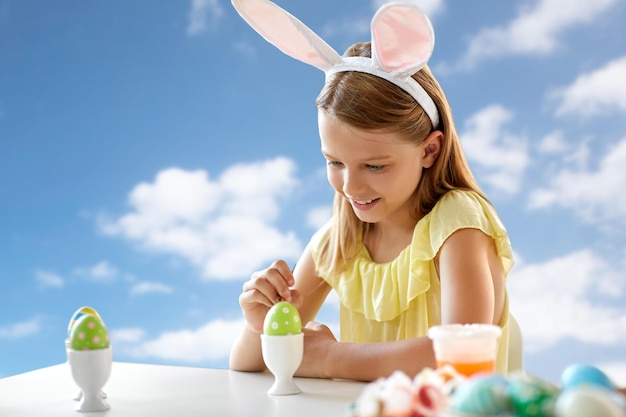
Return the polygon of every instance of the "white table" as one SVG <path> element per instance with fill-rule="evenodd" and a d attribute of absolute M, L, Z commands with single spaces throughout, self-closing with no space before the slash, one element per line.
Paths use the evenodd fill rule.
<path fill-rule="evenodd" d="M 309 416 L 344 417 L 348 414 L 349 407 L 366 385 L 356 381 L 296 378 L 296 382 L 303 392 L 297 395 L 283 396 L 269 396 L 267 391 L 273 382 L 273 375 L 265 373 L 244 373 L 221 369 L 196 368 L 114 362 L 110 378 L 104 388 L 111 409 L 104 412 L 81 413 L 74 411 L 74 398 L 79 391 L 72 379 L 69 365 L 65 363 L 13 376 L 0 379 L 0 417 L 70 417 L 83 415 L 89 417 L 143 417 L 242 416 L 251 417 L 274 416 L 305 417 Z"/>

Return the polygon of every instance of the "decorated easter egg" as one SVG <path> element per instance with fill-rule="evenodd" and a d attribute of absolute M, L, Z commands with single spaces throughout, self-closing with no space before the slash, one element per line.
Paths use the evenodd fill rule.
<path fill-rule="evenodd" d="M 581 385 L 561 392 L 556 401 L 555 406 L 555 413 L 556 417 L 585 417 L 589 416 L 598 417 L 624 417 L 624 412 L 618 404 L 612 400 L 612 396 L 613 392 L 602 387 L 589 385 Z"/>
<path fill-rule="evenodd" d="M 97 317 L 100 318 L 100 317 L 96 310 L 90 307 L 86 306 L 82 306 L 73 314 L 68 325 L 67 333 L 69 337 L 72 328 L 77 320 L 84 315 L 92 315 Z"/>
<path fill-rule="evenodd" d="M 78 318 L 72 327 L 70 334 L 70 347 L 75 350 L 89 350 L 100 349 L 109 347 L 109 335 L 106 327 L 100 318 L 92 315 L 87 314 Z"/>
<path fill-rule="evenodd" d="M 503 377 L 497 375 L 477 375 L 470 378 L 463 383 L 459 385 L 453 393 L 451 400 L 451 409 L 455 412 L 463 414 L 484 415 L 498 415 L 509 412 L 512 408 L 512 404 L 508 395 L 508 383 Z"/>
<path fill-rule="evenodd" d="M 517 373 L 509 376 L 508 393 L 513 405 L 513 409 L 518 417 L 548 417 L 553 415 L 554 405 L 559 391 L 557 387 L 550 383 L 537 377 L 522 373 Z"/>
<path fill-rule="evenodd" d="M 438 415 L 441 410 L 445 407 L 447 397 L 441 387 L 433 384 L 423 383 L 417 387 L 417 389 L 414 395 L 412 409 L 413 407 L 414 412 L 411 416 L 420 417 L 431 416 Z"/>
<path fill-rule="evenodd" d="M 561 376 L 561 390 L 567 390 L 581 386 L 590 385 L 596 386 L 612 390 L 614 390 L 614 385 L 604 372 L 593 366 L 586 364 L 573 364 L 565 369 Z"/>
<path fill-rule="evenodd" d="M 269 335 L 291 335 L 301 333 L 301 322 L 298 310 L 290 303 L 285 301 L 281 301 L 272 306 L 266 315 L 264 322 L 264 334 Z"/>

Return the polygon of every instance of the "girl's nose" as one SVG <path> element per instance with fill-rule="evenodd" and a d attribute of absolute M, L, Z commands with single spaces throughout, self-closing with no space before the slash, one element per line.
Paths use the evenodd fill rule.
<path fill-rule="evenodd" d="M 353 171 L 346 169 L 343 174 L 343 189 L 344 195 L 353 197 L 358 196 L 363 187 L 363 182 L 359 175 Z"/>

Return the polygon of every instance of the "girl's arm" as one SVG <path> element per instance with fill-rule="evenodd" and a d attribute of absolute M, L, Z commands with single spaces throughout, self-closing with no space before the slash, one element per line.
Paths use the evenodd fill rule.
<path fill-rule="evenodd" d="M 441 311 L 442 323 L 499 323 L 504 304 L 504 277 L 493 239 L 477 229 L 462 229 L 452 234 L 443 245 L 436 260 L 441 286 Z M 380 377 L 387 377 L 395 370 L 401 370 L 411 376 L 417 375 L 424 367 L 435 367 L 435 362 L 432 344 L 428 337 L 423 337 L 394 342 L 374 343 L 341 343 L 336 341 L 325 326 L 314 324 L 305 329 L 305 358 L 298 372 L 300 376 L 343 378 L 370 381 Z"/>
<path fill-rule="evenodd" d="M 305 330 L 305 352 L 303 361 L 296 375 L 310 377 L 351 379 L 363 381 L 371 381 L 381 377 L 388 377 L 394 370 L 401 370 L 412 377 L 426 367 L 435 368 L 435 361 L 430 338 L 423 337 L 391 342 L 357 343 L 337 342 L 332 335 L 331 331 L 325 326 L 317 323 L 310 323 Z"/>
<path fill-rule="evenodd" d="M 494 240 L 489 236 L 477 229 L 460 229 L 451 235 L 442 246 L 437 259 L 438 270 L 441 286 L 441 323 L 477 323 L 500 324 L 505 304 L 505 277 Z"/>
<path fill-rule="evenodd" d="M 244 284 L 239 300 L 246 323 L 242 332 L 232 346 L 229 361 L 229 369 L 244 371 L 261 371 L 266 368 L 262 357 L 260 336 L 265 315 L 274 304 L 282 299 L 288 301 L 297 306 L 304 324 L 313 319 L 319 310 L 330 289 L 330 287 L 317 277 L 309 247 L 306 247 L 293 272 L 285 262 L 281 260 L 274 262 L 269 268 L 254 273 L 249 281 Z"/>
<path fill-rule="evenodd" d="M 236 371 L 243 371 L 256 372 L 263 371 L 265 368 L 264 362 L 261 355 L 261 342 L 259 334 L 251 329 L 247 323 L 246 324 L 243 330 L 232 346 L 229 358 L 229 368 Z"/>

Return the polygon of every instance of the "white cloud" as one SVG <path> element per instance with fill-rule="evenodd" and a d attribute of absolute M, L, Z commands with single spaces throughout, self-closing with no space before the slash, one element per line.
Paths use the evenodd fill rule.
<path fill-rule="evenodd" d="M 192 0 L 191 5 L 191 9 L 189 13 L 189 23 L 187 27 L 187 34 L 192 36 L 203 32 L 209 28 L 209 25 L 215 25 L 217 21 L 224 13 L 224 11 L 220 4 L 219 0 Z"/>
<path fill-rule="evenodd" d="M 146 332 L 142 329 L 138 328 L 123 328 L 121 329 L 111 329 L 110 335 L 111 343 L 114 344 L 120 343 L 121 344 L 138 343 L 142 341 L 146 336 Z"/>
<path fill-rule="evenodd" d="M 106 261 L 102 261 L 91 268 L 90 273 L 93 278 L 98 280 L 102 279 L 107 280 L 117 275 L 117 269 L 111 265 Z"/>
<path fill-rule="evenodd" d="M 315 207 L 308 211 L 307 215 L 306 224 L 309 227 L 316 230 L 320 228 L 324 225 L 330 220 L 332 213 L 332 206 L 318 206 L 320 207 Z"/>
<path fill-rule="evenodd" d="M 466 120 L 464 130 L 460 135 L 463 149 L 469 161 L 475 164 L 475 173 L 479 178 L 479 182 L 488 184 L 496 189 L 513 195 L 518 192 L 522 183 L 523 175 L 529 161 L 526 138 L 506 131 L 504 127 L 513 117 L 512 113 L 501 105 L 491 105 L 476 113 Z"/>
<path fill-rule="evenodd" d="M 626 112 L 626 68 L 626 56 L 614 60 L 594 71 L 581 75 L 570 85 L 555 92 L 551 95 L 561 101 L 556 110 L 556 115 L 564 115 L 569 114 L 585 116 L 608 115 L 616 111 Z"/>
<path fill-rule="evenodd" d="M 37 270 L 35 273 L 35 279 L 38 284 L 40 288 L 59 288 L 65 285 L 65 279 L 61 276 L 55 273 L 41 270 Z"/>
<path fill-rule="evenodd" d="M 238 164 L 230 167 L 217 179 L 211 180 L 205 171 L 187 171 L 176 168 L 167 169 L 158 173 L 153 183 L 141 183 L 130 192 L 129 200 L 132 210 L 114 221 L 101 220 L 101 228 L 106 234 L 121 236 L 138 243 L 144 248 L 153 251 L 178 255 L 200 268 L 207 279 L 226 279 L 247 276 L 261 264 L 280 258 L 296 258 L 300 253 L 301 245 L 294 232 L 280 232 L 273 224 L 279 218 L 280 210 L 279 200 L 289 197 L 298 182 L 295 176 L 295 165 L 291 160 L 279 157 L 274 159 L 250 164 Z"/>
<path fill-rule="evenodd" d="M 593 170 L 583 165 L 576 168 L 564 168 L 550 177 L 547 186 L 534 190 L 529 196 L 529 209 L 543 209 L 553 207 L 558 207 L 571 210 L 588 223 L 616 222 L 623 224 L 626 214 L 626 196 L 623 192 L 626 187 L 626 175 L 624 175 L 624 166 L 626 166 L 626 137 L 614 145 L 598 164 L 597 169 Z"/>
<path fill-rule="evenodd" d="M 518 320 L 522 329 L 526 351 L 535 352 L 546 349 L 565 338 L 573 338 L 585 343 L 609 346 L 626 346 L 626 313 L 618 304 L 624 304 L 618 300 L 625 298 L 625 285 L 619 268 L 607 263 L 590 250 L 580 250 L 542 263 L 523 265 L 518 265 L 512 272 L 507 284 L 511 303 L 511 310 Z"/>
<path fill-rule="evenodd" d="M 41 329 L 40 320 L 36 318 L 24 322 L 20 322 L 0 327 L 0 339 L 10 340 L 14 340 L 19 339 L 38 333 Z"/>
<path fill-rule="evenodd" d="M 130 295 L 141 295 L 149 293 L 154 293 L 169 294 L 173 292 L 172 288 L 164 284 L 155 282 L 142 281 L 133 285 L 130 291 Z"/>
<path fill-rule="evenodd" d="M 542 0 L 533 2 L 533 6 L 520 9 L 519 15 L 505 25 L 483 29 L 471 40 L 467 51 L 460 63 L 461 68 L 471 69 L 486 58 L 499 57 L 509 55 L 544 55 L 553 52 L 557 47 L 564 32 L 574 27 L 592 22 L 618 2 L 617 0 Z"/>
<path fill-rule="evenodd" d="M 143 329 L 135 328 L 116 329 L 111 331 L 111 340 L 119 354 L 140 360 L 150 358 L 169 360 L 175 360 L 188 363 L 200 363 L 208 361 L 222 360 L 228 358 L 232 345 L 243 329 L 245 323 L 244 319 L 230 320 L 216 319 L 196 329 L 185 329 L 165 332 L 153 339 L 148 339 L 147 334 Z M 337 297 L 332 291 L 323 309 L 334 312 L 332 317 L 336 317 L 339 302 Z M 318 321 L 329 327 L 337 339 L 340 335 L 338 322 L 332 321 Z"/>
<path fill-rule="evenodd" d="M 539 153 L 546 154 L 560 154 L 564 152 L 568 149 L 568 144 L 563 135 L 563 131 L 554 131 L 547 135 L 542 138 L 537 149 Z"/>
<path fill-rule="evenodd" d="M 107 261 L 101 261 L 96 264 L 90 267 L 82 268 L 75 268 L 74 273 L 90 281 L 102 283 L 109 283 L 113 281 L 117 278 L 118 274 L 118 269 Z"/>
<path fill-rule="evenodd" d="M 192 330 L 186 329 L 175 331 L 165 332 L 156 338 L 144 341 L 146 333 L 139 329 L 123 329 L 118 332 L 113 332 L 110 339 L 117 344 L 116 348 L 123 354 L 138 359 L 155 358 L 180 361 L 190 363 L 221 359 L 228 357 L 232 345 L 244 327 L 244 319 L 227 321 L 219 319 L 208 323 L 200 328 Z"/>

